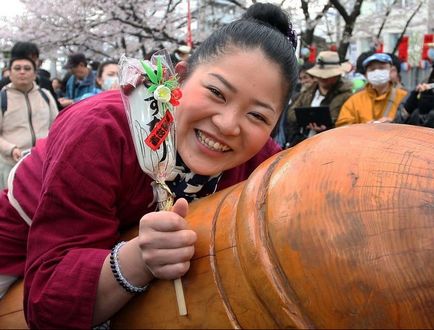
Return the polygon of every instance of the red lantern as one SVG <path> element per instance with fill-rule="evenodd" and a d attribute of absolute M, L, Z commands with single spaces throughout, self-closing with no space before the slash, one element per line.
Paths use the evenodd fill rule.
<path fill-rule="evenodd" d="M 428 44 L 434 42 L 434 34 L 425 34 L 424 37 L 424 41 L 422 51 L 422 59 L 425 60 L 429 60 L 428 56 L 427 55 L 429 47 Z"/>
<path fill-rule="evenodd" d="M 312 44 L 314 45 L 312 45 L 308 47 L 310 52 L 310 54 L 308 60 L 311 63 L 315 63 L 317 54 L 317 49 L 316 45 Z"/>
<path fill-rule="evenodd" d="M 408 53 L 409 37 L 404 35 L 400 42 L 398 48 L 398 58 L 403 62 L 407 62 L 408 60 Z"/>

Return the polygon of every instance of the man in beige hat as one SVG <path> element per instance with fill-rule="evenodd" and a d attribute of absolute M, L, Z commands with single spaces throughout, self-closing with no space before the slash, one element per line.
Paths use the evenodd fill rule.
<path fill-rule="evenodd" d="M 326 106 L 329 107 L 332 121 L 334 124 L 338 116 L 340 109 L 344 103 L 352 95 L 352 84 L 341 76 L 351 70 L 351 65 L 347 62 L 342 63 L 337 52 L 331 51 L 324 51 L 319 53 L 314 67 L 307 71 L 309 75 L 313 76 L 315 80 L 311 87 L 302 92 L 296 100 L 290 107 L 288 114 L 288 131 L 289 145 L 292 146 L 313 135 L 326 129 L 326 127 L 315 123 L 311 123 L 306 127 L 299 127 L 296 120 L 295 112 L 295 108 Z"/>

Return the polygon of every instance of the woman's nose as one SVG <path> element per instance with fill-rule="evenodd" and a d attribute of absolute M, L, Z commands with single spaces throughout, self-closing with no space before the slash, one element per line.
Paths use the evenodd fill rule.
<path fill-rule="evenodd" d="M 241 130 L 240 127 L 240 119 L 238 114 L 232 110 L 228 110 L 230 111 L 221 112 L 213 116 L 212 119 L 213 124 L 218 128 L 222 135 L 228 135 L 226 136 L 233 135 L 231 136 L 239 135 Z"/>

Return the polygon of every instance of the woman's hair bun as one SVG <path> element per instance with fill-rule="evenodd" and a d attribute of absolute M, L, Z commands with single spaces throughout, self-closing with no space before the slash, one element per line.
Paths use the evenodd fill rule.
<path fill-rule="evenodd" d="M 268 3 L 255 3 L 247 9 L 243 16 L 244 19 L 254 19 L 272 27 L 278 30 L 286 36 L 290 25 L 288 19 L 287 15 L 283 12 L 281 8 L 275 5 Z"/>
<path fill-rule="evenodd" d="M 297 36 L 295 32 L 292 28 L 292 24 L 290 22 L 286 13 L 279 7 L 273 4 L 267 3 L 255 3 L 247 9 L 243 16 L 244 19 L 253 19 L 265 25 L 267 25 L 281 32 L 285 36 L 289 39 L 295 49 L 297 46 Z"/>

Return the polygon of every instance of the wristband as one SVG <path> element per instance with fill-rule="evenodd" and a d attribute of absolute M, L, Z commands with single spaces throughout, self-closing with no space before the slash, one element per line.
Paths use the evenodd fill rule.
<path fill-rule="evenodd" d="M 145 292 L 149 284 L 142 287 L 138 287 L 131 284 L 122 274 L 119 262 L 119 249 L 126 243 L 123 241 L 115 245 L 111 252 L 110 257 L 110 266 L 113 274 L 117 282 L 129 293 L 135 294 L 139 294 Z"/>

